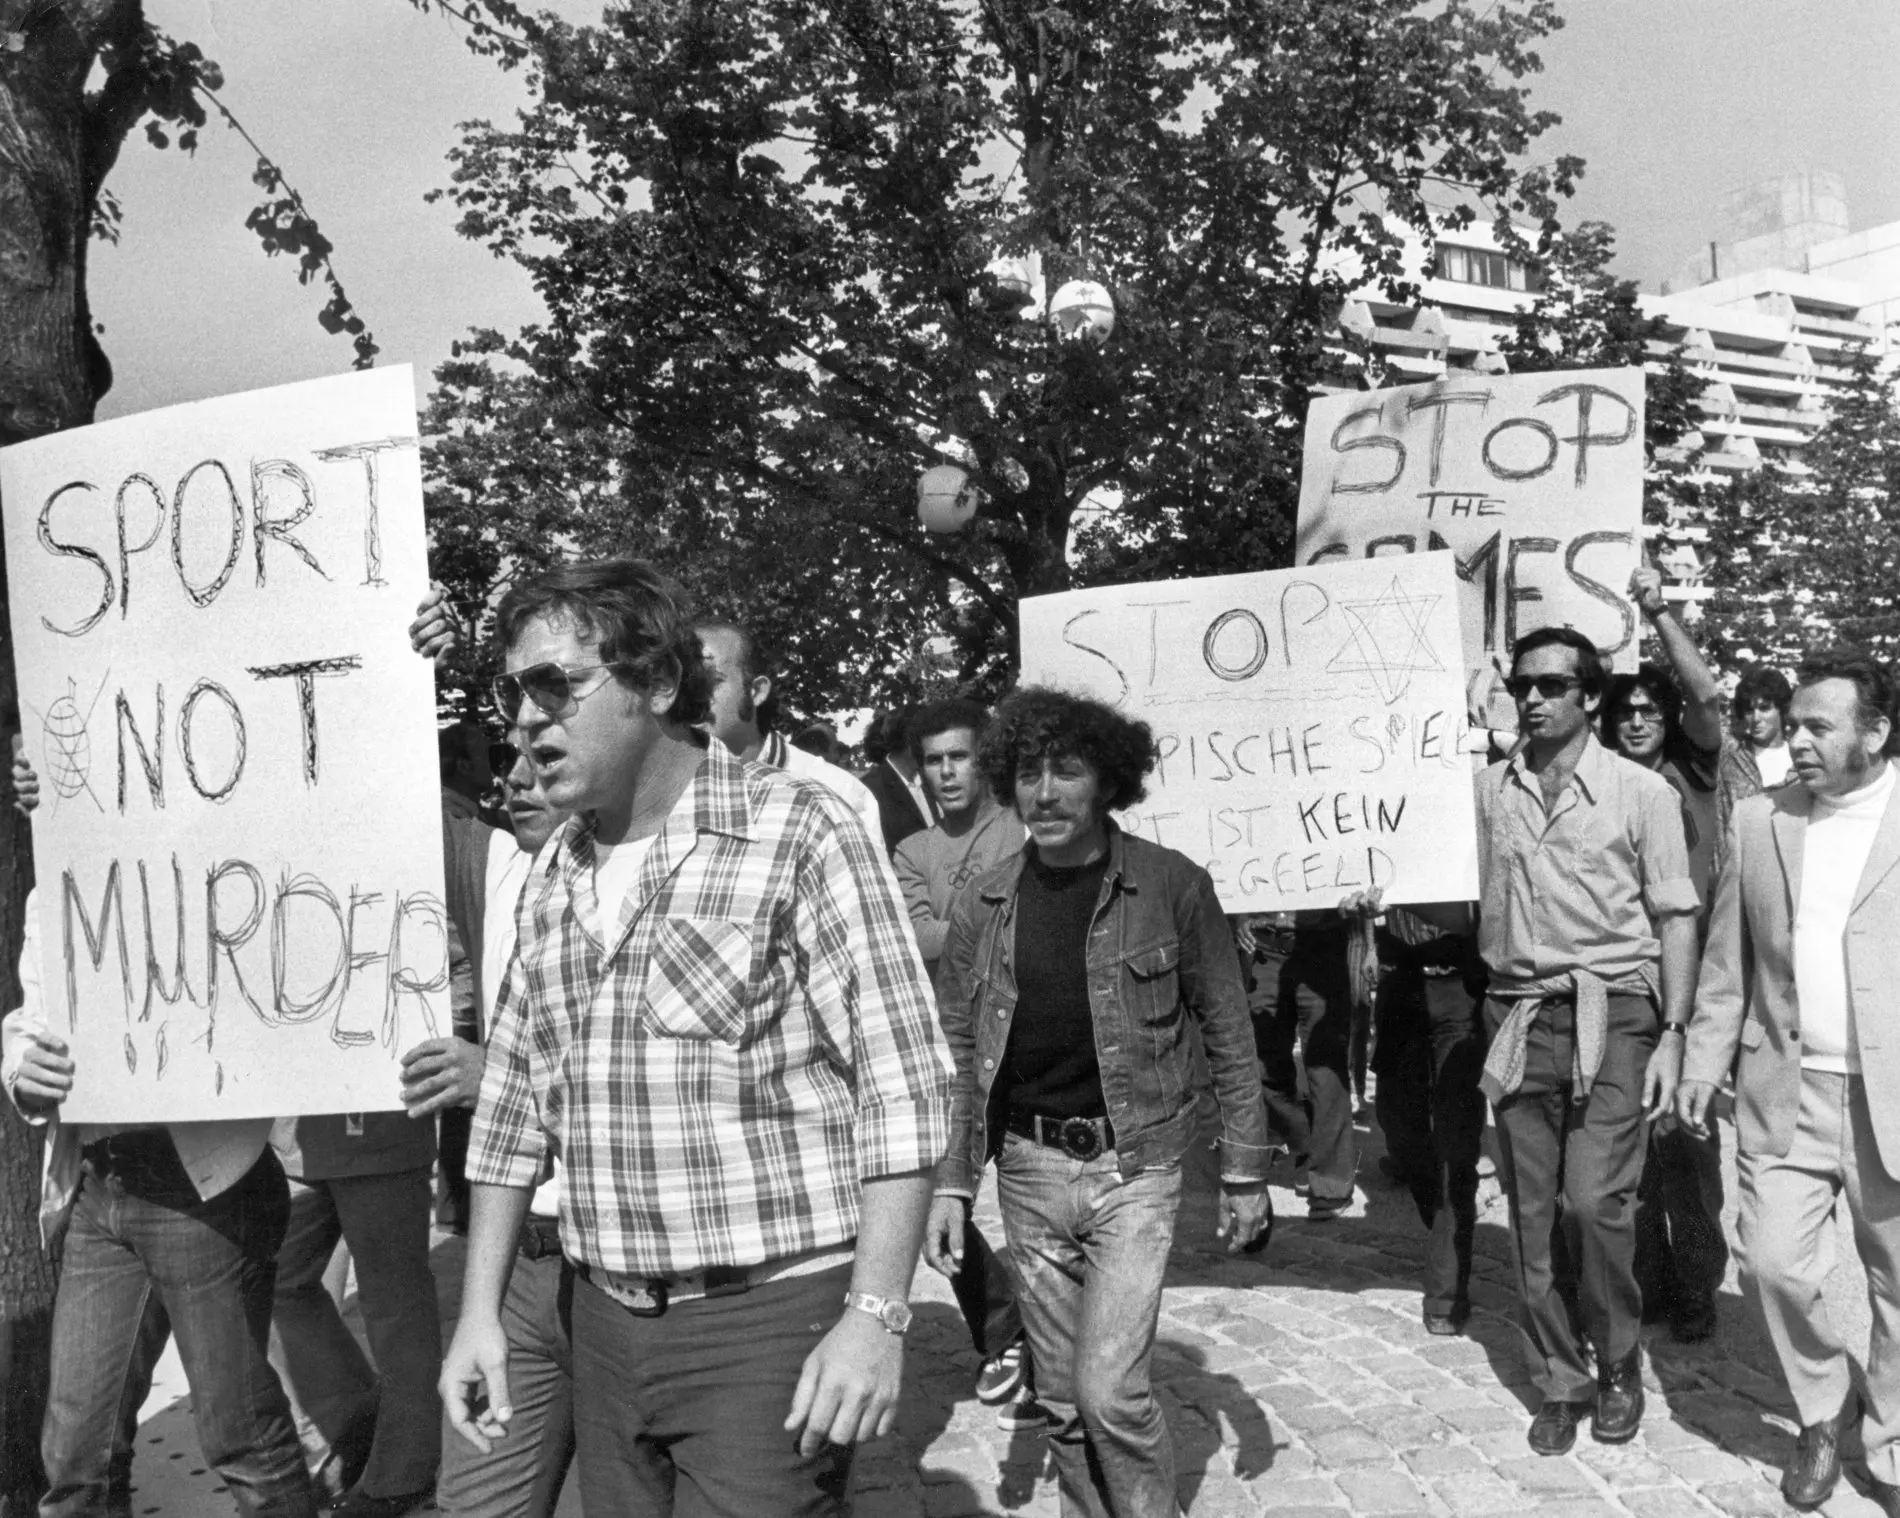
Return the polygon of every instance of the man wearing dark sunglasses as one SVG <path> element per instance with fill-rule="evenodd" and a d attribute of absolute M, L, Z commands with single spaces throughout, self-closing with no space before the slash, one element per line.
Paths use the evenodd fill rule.
<path fill-rule="evenodd" d="M 1601 657 L 1588 639 L 1571 628 L 1543 628 L 1518 641 L 1508 689 L 1516 703 L 1523 746 L 1517 755 L 1482 772 L 1477 793 L 1482 895 L 1478 947 L 1491 975 L 1484 1013 L 1492 1043 L 1481 1084 L 1496 1109 L 1503 1185 L 1510 1200 L 1528 1366 L 1544 1400 L 1528 1435 L 1539 1454 L 1565 1453 L 1586 1417 L 1598 1442 L 1621 1443 L 1636 1435 L 1643 1411 L 1640 1339 L 1641 1294 L 1634 1274 L 1635 1210 L 1645 1151 L 1645 1122 L 1671 1110 L 1695 986 L 1698 908 L 1677 795 L 1664 779 L 1605 750 L 1591 730 L 1607 684 Z M 1567 1303 L 1553 1258 L 1553 1231 L 1559 1227 L 1575 1282 L 1578 1312 Z"/>
<path fill-rule="evenodd" d="M 566 1164 L 558 1235 L 573 1272 L 570 1313 L 576 1445 L 584 1507 L 598 1513 L 695 1513 L 843 1513 L 854 1444 L 889 1430 L 900 1385 L 908 1293 L 932 1193 L 932 1169 L 948 1145 L 952 1068 L 904 906 L 881 848 L 856 814 L 825 789 L 741 760 L 707 737 L 711 681 L 683 594 L 642 561 L 615 560 L 560 566 L 516 585 L 497 610 L 506 668 L 494 691 L 553 807 L 576 815 L 551 843 L 522 903 L 517 953 L 497 1003 L 470 1149 L 471 1213 L 463 1312 L 440 1381 L 452 1426 L 485 1453 L 512 1421 L 502 1306 L 533 1188 L 551 1150 Z"/>

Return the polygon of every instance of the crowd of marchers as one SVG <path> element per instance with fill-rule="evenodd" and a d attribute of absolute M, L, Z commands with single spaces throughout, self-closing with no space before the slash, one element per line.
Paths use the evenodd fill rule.
<path fill-rule="evenodd" d="M 1895 804 L 1896 684 L 1880 661 L 1848 649 L 1814 653 L 1794 679 L 1752 668 L 1727 700 L 1647 568 L 1631 584 L 1663 663 L 1613 676 L 1589 640 L 1564 627 L 1531 632 L 1512 651 L 1516 738 L 1475 773 L 1480 900 L 1387 907 L 1374 892 L 1270 919 L 1226 917 L 1204 868 L 1116 826 L 1157 764 L 1149 727 L 1098 701 L 1045 687 L 887 714 L 870 771 L 855 777 L 776 732 L 770 652 L 742 625 L 699 618 L 678 588 L 643 562 L 564 564 L 515 584 L 499 607 L 502 817 L 477 807 L 489 757 L 457 736 L 443 748 L 445 881 L 454 942 L 455 1032 L 406 1052 L 400 1113 L 137 1127 L 59 1122 L 76 1067 L 42 1000 L 34 910 L 0 1072 L 14 1107 L 47 1133 L 42 1232 L 64 1255 L 55 1305 L 42 1515 L 129 1514 L 136 1417 L 167 1339 L 178 1345 L 203 1453 L 243 1515 L 394 1517 L 434 1500 L 448 1514 L 546 1518 L 573 1470 L 588 1513 L 823 1514 L 847 1511 L 853 1451 L 892 1425 L 918 1259 L 948 1277 L 981 1368 L 971 1391 L 1010 1429 L 1046 1431 L 1065 1515 L 1159 1518 L 1179 1511 L 1169 1432 L 1150 1367 L 1187 1152 L 1212 1138 L 1219 1157 L 1218 1231 L 1234 1252 L 1267 1247 L 1275 1166 L 1288 1167 L 1315 1222 L 1343 1218 L 1357 1186 L 1354 1096 L 1363 1011 L 1389 1178 L 1408 1188 L 1426 1227 L 1422 1322 L 1435 1335 L 1465 1330 L 1486 1117 L 1509 1213 L 1522 1356 L 1541 1400 L 1526 1435 L 1540 1455 L 1634 1438 L 1644 1415 L 1641 1325 L 1706 1339 L 1727 1265 L 1716 1098 L 1733 1091 L 1743 1281 L 1758 1300 L 1803 1426 L 1782 1490 L 1798 1508 L 1826 1502 L 1858 1429 L 1863 1490 L 1900 1518 L 1900 1101 L 1900 1034 L 1887 1036 L 1900 976 L 1900 805 Z M 1823 1300 L 1827 1222 L 1842 1191 L 1870 1288 L 1873 1342 L 1859 1386 Z M 429 1263 L 431 1217 L 468 1235 L 461 1313 L 445 1353 Z M 326 1280 L 340 1239 L 349 1249 L 370 1352 L 363 1355 Z M 410 632 L 422 657 L 454 645 L 454 620 L 433 592 Z M 992 1165 L 1003 1236 L 986 1239 L 971 1211 Z M 16 759 L 15 790 L 30 811 L 37 777 Z"/>

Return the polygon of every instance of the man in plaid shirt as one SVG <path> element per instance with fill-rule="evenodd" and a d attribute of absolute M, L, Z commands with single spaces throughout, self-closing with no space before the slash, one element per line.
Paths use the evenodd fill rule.
<path fill-rule="evenodd" d="M 554 805 L 577 815 L 549 844 L 521 910 L 520 945 L 498 1002 L 469 1156 L 472 1203 L 463 1314 L 443 1369 L 442 1394 L 455 1428 L 483 1448 L 510 1419 L 500 1306 L 531 1191 L 553 1150 L 566 1161 L 561 1246 L 571 1268 L 576 1450 L 584 1505 L 591 1512 L 670 1513 L 679 1484 L 693 1490 L 695 1510 L 737 1515 L 842 1513 L 853 1445 L 889 1429 L 900 1384 L 907 1295 L 931 1198 L 931 1169 L 947 1148 L 951 1066 L 903 904 L 882 852 L 850 809 L 821 787 L 735 758 L 703 735 L 710 681 L 683 596 L 645 563 L 623 560 L 560 566 L 514 588 L 497 612 L 507 665 L 495 692 Z"/>

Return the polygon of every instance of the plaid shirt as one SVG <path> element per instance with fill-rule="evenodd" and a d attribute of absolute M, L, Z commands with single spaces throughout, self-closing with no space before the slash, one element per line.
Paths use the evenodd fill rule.
<path fill-rule="evenodd" d="M 520 906 L 520 946 L 498 1001 L 466 1172 L 473 1182 L 522 1188 L 535 1184 L 550 1140 L 567 1163 L 560 1229 L 568 1257 L 632 1275 L 671 1276 L 715 1265 L 745 1266 L 855 1239 L 863 1179 L 930 1169 L 947 1150 L 952 1066 L 902 900 L 883 854 L 848 807 L 817 784 L 735 759 L 716 741 L 641 865 L 608 945 L 597 939 L 592 826 L 577 818 L 548 845 Z"/>

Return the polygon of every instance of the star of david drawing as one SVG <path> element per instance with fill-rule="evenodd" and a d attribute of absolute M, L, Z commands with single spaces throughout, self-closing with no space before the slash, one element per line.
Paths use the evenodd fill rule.
<path fill-rule="evenodd" d="M 1330 673 L 1371 673 L 1382 699 L 1389 705 L 1407 694 L 1411 673 L 1442 671 L 1446 667 L 1428 640 L 1425 623 L 1441 597 L 1434 595 L 1414 597 L 1405 594 L 1396 576 L 1387 590 L 1370 601 L 1340 603 L 1352 634 L 1326 667 Z"/>

